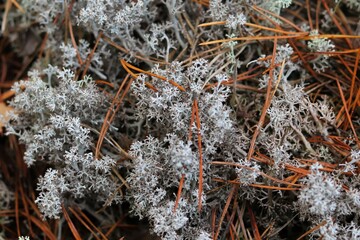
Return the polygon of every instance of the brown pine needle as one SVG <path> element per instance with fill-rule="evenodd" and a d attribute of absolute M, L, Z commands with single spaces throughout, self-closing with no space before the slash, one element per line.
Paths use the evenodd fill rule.
<path fill-rule="evenodd" d="M 120 108 L 122 101 L 128 92 L 130 88 L 131 84 L 133 80 L 131 77 L 131 80 L 128 74 L 123 81 L 117 92 L 115 97 L 114 97 L 110 107 L 109 108 L 106 115 L 100 132 L 98 141 L 97 142 L 95 153 L 95 158 L 98 159 L 100 155 L 100 151 L 103 141 L 108 130 L 111 124 Z M 122 95 L 119 94 L 122 92 Z"/>
<path fill-rule="evenodd" d="M 346 101 L 341 87 L 339 81 L 337 77 L 336 80 L 336 81 L 338 88 L 343 104 L 344 108 L 345 106 L 345 111 L 347 119 L 353 132 L 355 139 L 356 142 L 359 148 L 360 148 L 360 143 L 355 129 L 352 123 L 351 117 L 349 113 L 349 111 L 347 107 Z"/>
<path fill-rule="evenodd" d="M 317 38 L 338 39 L 359 39 L 360 37 L 360 36 L 352 35 L 347 35 L 327 34 L 312 36 L 310 36 L 308 32 L 296 32 L 296 34 L 287 36 L 256 36 L 240 37 L 224 39 L 217 40 L 205 42 L 198 44 L 201 46 L 215 44 L 228 42 L 233 41 L 255 41 L 255 40 L 259 41 L 266 40 L 283 39 L 292 39 L 305 40 L 309 40 Z"/>
<path fill-rule="evenodd" d="M 64 217 L 73 235 L 76 240 L 80 240 L 82 239 L 80 235 L 72 221 L 66 210 L 64 206 L 64 204 L 62 204 L 62 211 L 64 215 Z"/>
<path fill-rule="evenodd" d="M 121 59 L 120 58 L 120 62 L 122 66 L 125 70 L 128 74 L 129 73 L 135 80 L 138 76 L 138 75 L 134 73 L 129 69 L 128 64 L 125 60 Z"/>
<path fill-rule="evenodd" d="M 209 0 L 191 0 L 194 1 L 196 3 L 197 3 L 206 7 L 209 7 Z"/>
<path fill-rule="evenodd" d="M 102 36 L 102 32 L 101 31 L 98 35 L 97 39 L 96 40 L 95 45 L 92 49 L 88 56 L 87 57 L 85 61 L 85 65 L 82 75 L 81 79 L 82 77 L 82 80 L 85 76 L 89 67 L 90 67 L 91 61 L 91 60 L 93 56 L 94 55 L 99 43 Z"/>
<path fill-rule="evenodd" d="M 73 46 L 76 51 L 76 55 L 78 60 L 78 62 L 80 66 L 83 65 L 83 62 L 81 58 L 80 53 L 77 46 L 75 38 L 73 32 L 72 23 L 71 25 L 71 21 L 72 20 L 68 19 L 68 25 L 71 41 Z"/>
<path fill-rule="evenodd" d="M 207 23 L 199 24 L 198 27 L 206 27 L 216 25 L 222 25 L 226 24 L 226 21 L 216 21 Z"/>
<path fill-rule="evenodd" d="M 100 240 L 100 239 L 97 235 L 97 233 L 93 231 L 93 229 L 79 216 L 80 215 L 76 213 L 73 209 L 69 207 L 70 212 L 74 215 L 77 219 L 85 228 L 89 230 L 96 239 Z M 106 238 L 107 237 L 103 238 L 106 239 Z"/>
<path fill-rule="evenodd" d="M 289 185 L 288 184 L 295 186 L 301 187 L 302 186 L 301 184 L 297 184 L 293 183 L 293 184 L 290 182 L 275 178 L 260 171 L 247 166 L 235 163 L 229 162 L 228 162 L 213 161 L 209 163 L 215 165 L 221 165 L 230 166 L 247 169 L 248 170 L 253 171 L 259 174 L 263 177 L 278 183 Z M 232 182 L 235 183 L 236 183 L 236 181 Z"/>
<path fill-rule="evenodd" d="M 225 205 L 219 221 L 217 230 L 214 237 L 214 240 L 217 240 L 220 233 L 221 227 L 222 224 L 229 207 L 232 199 L 235 194 L 235 193 L 237 190 L 237 186 L 235 185 L 233 185 L 232 189 L 229 194 Z"/>
<path fill-rule="evenodd" d="M 348 36 L 345 33 L 345 32 L 341 25 L 338 21 L 334 14 L 334 12 L 329 8 L 327 3 L 325 2 L 327 1 L 322 0 L 321 1 L 327 12 L 330 17 L 331 17 L 332 21 L 337 27 L 343 36 Z M 350 40 L 348 39 L 350 38 L 345 38 L 345 40 L 350 48 L 352 48 L 352 45 Z M 360 37 L 359 35 L 358 37 Z"/>
<path fill-rule="evenodd" d="M 114 85 L 111 83 L 104 80 L 98 79 L 100 80 L 95 80 L 95 83 L 99 85 L 101 85 L 99 84 L 110 86 L 108 87 L 114 88 Z"/>
<path fill-rule="evenodd" d="M 25 11 L 23 7 L 15 0 L 11 0 L 12 4 L 14 4 L 14 5 L 21 13 L 25 13 Z"/>
<path fill-rule="evenodd" d="M 283 60 L 279 74 L 277 81 L 275 85 L 275 87 L 273 91 L 272 90 L 272 94 L 271 97 L 270 102 L 271 100 L 274 96 L 276 91 L 278 88 L 279 84 L 281 80 L 281 78 L 283 74 L 285 64 L 285 60 Z"/>
<path fill-rule="evenodd" d="M 258 184 L 249 184 L 249 186 L 258 188 L 269 189 L 275 190 L 290 191 L 295 191 L 300 190 L 300 188 L 296 188 L 284 187 L 271 186 Z"/>
<path fill-rule="evenodd" d="M 248 208 L 248 212 L 250 216 L 250 220 L 254 236 L 255 240 L 261 240 L 261 238 L 259 230 L 257 225 L 255 216 L 251 208 L 249 206 Z"/>
<path fill-rule="evenodd" d="M 313 1 L 309 0 L 295 1 L 291 8 L 283 8 L 281 15 L 259 7 L 249 5 L 243 9 L 249 21 L 240 26 L 238 34 L 231 38 L 223 30 L 228 21 L 216 21 L 200 24 L 202 13 L 195 13 L 209 6 L 209 0 L 192 0 L 195 12 L 188 10 L 177 12 L 175 18 L 180 21 L 180 31 L 175 40 L 174 49 L 170 50 L 166 61 L 143 52 L 128 50 L 124 38 L 113 40 L 105 35 L 110 32 L 99 32 L 89 53 L 85 56 L 80 55 L 78 39 L 90 36 L 79 26 L 72 26 L 71 9 L 77 0 L 71 0 L 60 13 L 49 19 L 64 33 L 63 40 L 70 43 L 76 51 L 75 60 L 80 66 L 75 74 L 77 79 L 83 78 L 92 67 L 91 62 L 103 39 L 113 52 L 131 56 L 137 60 L 137 64 L 121 59 L 121 70 L 116 76 L 122 80 L 118 85 L 108 81 L 103 77 L 94 80 L 101 92 L 111 99 L 100 129 L 81 123 L 97 137 L 94 152 L 95 159 L 99 159 L 108 151 L 119 156 L 116 164 L 122 164 L 124 160 L 133 159 L 120 145 L 121 139 L 114 139 L 109 131 L 126 99 L 132 104 L 138 100 L 132 96 L 127 99 L 133 81 L 137 81 L 139 76 L 144 75 L 147 91 L 163 93 L 155 84 L 160 81 L 178 92 L 189 92 L 188 84 L 182 84 L 174 77 L 160 73 L 156 74 L 147 68 L 139 67 L 157 64 L 166 69 L 171 61 L 181 62 L 183 69 L 180 73 L 188 78 L 186 68 L 190 67 L 195 59 L 203 58 L 210 62 L 211 70 L 203 89 L 204 93 L 214 93 L 214 87 L 221 85 L 232 89 L 233 98 L 223 104 L 232 109 L 234 124 L 245 129 L 246 149 L 240 146 L 238 157 L 244 157 L 261 165 L 261 170 L 228 160 L 220 147 L 210 161 L 205 156 L 206 150 L 202 140 L 207 116 L 197 96 L 193 96 L 187 109 L 188 119 L 184 119 L 186 125 L 182 136 L 192 143 L 191 149 L 199 154 L 195 167 L 199 164 L 198 180 L 193 187 L 198 188 L 196 211 L 209 221 L 209 233 L 212 239 L 232 239 L 257 240 L 271 238 L 280 233 L 289 238 L 285 228 L 298 214 L 293 216 L 287 223 L 275 228 L 279 221 L 275 219 L 266 226 L 260 227 L 256 222 L 265 216 L 258 215 L 263 207 L 251 209 L 245 200 L 239 205 L 237 193 L 242 188 L 251 188 L 256 191 L 269 193 L 268 201 L 276 201 L 271 195 L 280 191 L 286 195 L 291 191 L 298 191 L 305 187 L 301 180 L 311 173 L 311 165 L 320 164 L 322 173 L 331 176 L 338 171 L 342 188 L 346 193 L 355 186 L 344 184 L 360 173 L 360 163 L 354 163 L 359 168 L 353 172 L 345 172 L 346 168 L 342 164 L 350 162 L 354 141 L 360 149 L 358 117 L 360 105 L 360 79 L 359 75 L 360 53 L 360 28 L 353 11 L 346 11 L 338 4 L 330 4 L 328 0 Z M 5 235 L 12 239 L 25 234 L 32 239 L 41 236 L 45 239 L 55 240 L 59 237 L 78 239 L 83 237 L 97 239 L 125 239 L 133 234 L 129 231 L 121 232 L 123 227 L 136 229 L 134 225 L 128 225 L 128 209 L 113 205 L 107 212 L 106 207 L 89 212 L 91 216 L 77 207 L 73 208 L 62 206 L 64 225 L 58 220 L 43 221 L 43 216 L 35 202 L 36 193 L 31 184 L 29 172 L 22 158 L 26 147 L 18 144 L 15 136 L 8 136 L 9 147 L 16 155 L 13 166 L 10 161 L 0 165 L 0 172 L 6 185 L 10 182 L 10 190 L 14 191 L 12 209 L 0 211 L 0 217 L 9 217 L 12 223 L 4 225 Z M 281 163 L 284 175 L 275 177 L 271 171 L 276 162 L 266 144 L 258 138 L 264 134 L 276 135 L 268 121 L 268 109 L 281 86 L 281 80 L 287 71 L 284 61 L 275 64 L 277 44 L 290 44 L 293 50 L 290 61 L 300 68 L 289 76 L 294 86 L 304 84 L 304 96 L 309 98 L 312 104 L 318 104 L 309 119 L 315 123 L 315 132 L 284 125 L 284 136 L 279 144 L 289 140 L 290 135 L 297 133 L 296 138 L 301 146 L 292 158 L 293 164 Z M 17 56 L 7 50 L 7 45 L 14 40 L 6 35 L 31 30 L 39 24 L 36 20 L 30 23 L 30 28 L 26 29 L 11 22 L 13 17 L 21 17 L 20 12 L 26 12 L 18 0 L 4 0 L 2 6 L 3 11 L 1 29 L 5 37 L 0 45 L 4 51 L 0 58 L 0 108 L 16 94 L 10 87 L 17 81 L 23 78 L 36 58 L 46 65 L 54 56 L 54 52 L 46 47 L 52 37 L 46 33 L 36 41 L 33 53 Z M 170 212 L 176 214 L 181 210 L 181 201 L 189 196 L 184 184 L 189 182 L 185 171 L 176 175 L 178 185 L 175 194 L 174 204 Z M 117 182 L 117 187 L 110 195 L 105 204 L 110 203 L 118 193 L 123 197 L 129 185 L 115 166 L 111 170 L 111 180 Z M 315 39 L 332 39 L 337 51 L 331 52 L 310 52 L 307 42 Z M 328 162 L 321 161 L 322 153 L 313 154 L 309 157 L 300 157 L 304 146 L 309 153 L 309 146 L 320 148 L 325 147 L 333 158 Z M 309 238 L 309 234 L 318 233 L 320 228 L 330 223 L 324 220 L 315 226 L 308 222 L 304 223 L 308 228 L 297 235 L 298 240 Z M 259 176 L 256 181 L 246 184 L 233 174 L 237 167 Z M 226 191 L 226 202 L 220 205 L 202 206 L 203 195 L 216 197 Z M 227 81 L 215 84 L 213 76 L 220 72 L 227 73 L 231 63 L 242 73 L 235 72 Z M 325 72 L 314 71 L 322 55 L 332 57 Z M 162 139 L 162 133 L 151 125 L 142 132 L 139 141 L 151 133 Z M 264 74 L 271 76 L 266 89 L 260 89 L 257 84 Z M 334 31 L 329 32 L 321 18 L 324 10 L 329 14 L 327 21 Z M 216 169 L 224 174 L 218 178 L 207 174 L 206 169 Z M 222 32 L 212 37 L 208 35 L 214 27 Z M 316 29 L 324 34 L 310 36 L 310 30 Z M 308 33 L 299 27 L 301 23 L 311 27 Z M 223 45 L 232 41 L 238 41 L 232 49 Z M 229 53 L 235 56 L 236 63 L 228 61 Z M 335 110 L 335 124 L 328 120 Z M 174 189 L 169 187 L 167 197 L 174 195 Z M 113 217 L 107 224 L 101 221 L 108 216 Z M 270 66 L 262 64 L 255 64 L 256 58 L 258 62 L 271 62 Z M 111 66 L 103 70 L 111 77 Z M 120 210 L 121 214 L 110 216 L 113 210 Z M 145 229 L 153 227 L 151 218 Z M 326 109 L 328 97 L 332 109 Z M 274 80 L 274 70 L 281 72 Z M 127 128 L 119 127 L 123 135 Z M 301 222 L 295 221 L 293 226 L 300 226 Z M 176 39 L 183 43 L 179 49 Z M 123 145 L 130 146 L 130 139 Z M 40 168 L 34 176 L 42 173 Z M 242 133 L 237 131 L 231 137 Z M 165 41 L 160 41 L 162 47 Z M 267 56 L 259 58 L 260 54 Z"/>
<path fill-rule="evenodd" d="M 360 48 L 356 48 L 358 49 L 351 49 L 339 51 L 335 51 L 329 52 L 329 54 L 334 55 L 341 55 L 353 53 L 358 53 L 360 50 Z M 313 54 L 323 54 L 323 52 L 313 52 Z M 347 62 L 342 62 L 345 63 Z"/>
<path fill-rule="evenodd" d="M 266 98 L 265 103 L 264 103 L 260 118 L 250 143 L 250 148 L 247 156 L 247 160 L 250 160 L 254 152 L 255 145 L 257 137 L 259 134 L 265 119 L 266 113 L 271 103 L 271 99 L 273 96 L 276 90 L 276 88 L 272 94 L 272 89 L 273 67 L 275 62 L 275 58 L 277 46 L 277 39 L 275 39 L 274 44 L 272 58 L 270 66 L 271 71 L 270 72 L 270 78 L 268 82 Z M 284 65 L 284 59 L 281 72 L 279 74 L 278 78 L 278 82 L 281 80 L 282 73 Z M 276 86 L 278 86 L 277 82 Z"/>
<path fill-rule="evenodd" d="M 192 109 L 190 122 L 189 127 L 188 140 L 191 141 L 192 137 L 192 124 L 194 123 L 195 117 L 195 102 L 193 102 L 193 104 Z"/>
<path fill-rule="evenodd" d="M 296 239 L 299 240 L 300 240 L 304 238 L 311 233 L 319 229 L 327 223 L 327 221 L 323 220 L 325 221 L 323 221 L 319 224 L 306 232 L 298 238 Z"/>
<path fill-rule="evenodd" d="M 265 30 L 274 32 L 278 33 L 287 34 L 297 34 L 300 32 L 293 32 L 285 31 L 280 29 L 276 29 L 259 25 L 258 24 L 248 23 L 248 22 L 244 24 L 246 26 L 255 28 Z M 217 21 L 213 22 L 205 23 L 198 25 L 198 27 L 206 27 L 216 25 L 222 25 L 226 24 L 226 21 Z"/>
<path fill-rule="evenodd" d="M 29 217 L 32 223 L 38 227 L 44 234 L 48 238 L 51 240 L 56 240 L 57 238 L 48 226 L 48 225 L 43 223 L 45 222 L 35 217 L 30 215 Z M 27 217 L 27 214 L 23 212 L 20 212 L 21 215 L 25 217 Z M 21 234 L 18 234 L 18 236 L 21 236 Z"/>
<path fill-rule="evenodd" d="M 9 90 L 4 93 L 0 94 L 0 102 L 3 102 L 8 99 L 15 95 L 15 91 L 11 90 Z"/>
<path fill-rule="evenodd" d="M 88 227 L 87 228 L 93 233 L 94 231 L 90 229 L 95 229 L 95 230 L 97 234 L 94 234 L 94 235 L 97 239 L 99 238 L 95 236 L 97 235 L 101 235 L 101 239 L 105 240 L 108 239 L 98 227 L 96 227 L 94 223 L 82 212 L 80 208 L 76 207 L 76 209 L 69 207 L 69 209 L 79 221 L 81 221 L 83 225 Z M 87 222 L 88 224 L 85 223 Z M 90 227 L 91 225 L 91 228 Z"/>
<path fill-rule="evenodd" d="M 18 236 L 21 236 L 20 222 L 19 213 L 19 191 L 15 191 L 15 212 L 16 224 L 17 232 Z M 17 187 L 18 189 L 18 185 L 17 183 Z"/>
<path fill-rule="evenodd" d="M 21 184 L 19 184 L 19 187 L 18 187 L 20 191 L 21 198 L 23 205 L 24 211 L 27 216 L 28 223 L 29 225 L 29 229 L 32 234 L 33 230 L 31 222 L 29 216 L 31 215 L 29 210 L 28 199 L 24 191 L 23 185 Z"/>
<path fill-rule="evenodd" d="M 183 186 L 185 179 L 185 174 L 182 174 L 179 184 L 177 195 L 173 211 L 174 213 L 176 210 L 181 197 L 181 194 Z"/>
<path fill-rule="evenodd" d="M 127 67 L 137 71 L 153 77 L 155 77 L 168 82 L 179 89 L 179 90 L 184 91 L 185 91 L 185 89 L 174 81 L 173 80 L 169 80 L 166 78 L 150 72 L 149 71 L 145 71 L 134 66 L 124 61 L 126 63 Z"/>
<path fill-rule="evenodd" d="M 308 170 L 296 167 L 293 166 L 288 164 L 285 164 L 285 168 L 290 171 L 292 171 L 292 172 L 301 174 L 305 176 L 311 173 L 310 172 L 309 170 Z"/>
<path fill-rule="evenodd" d="M 202 205 L 202 201 L 203 181 L 203 165 L 202 146 L 202 139 L 200 129 L 201 129 L 199 112 L 197 99 L 194 99 L 194 107 L 195 111 L 196 123 L 198 139 L 199 160 L 199 180 L 198 199 L 198 211 L 201 212 Z"/>
<path fill-rule="evenodd" d="M 275 190 L 292 191 L 297 191 L 301 189 L 301 188 L 282 187 L 268 185 L 254 184 L 249 184 L 248 186 L 259 188 Z M 234 180 L 226 180 L 215 178 L 211 179 L 216 182 L 226 183 L 227 184 L 242 185 L 242 183 L 238 181 Z M 291 184 L 290 182 L 289 184 Z"/>
<path fill-rule="evenodd" d="M 1 27 L 1 31 L 2 35 L 6 30 L 7 26 L 7 19 L 10 9 L 12 5 L 12 1 L 10 0 L 6 0 L 5 6 L 5 10 L 3 15 Z"/>
<path fill-rule="evenodd" d="M 258 36 L 240 37 L 232 38 L 217 40 L 205 42 L 198 44 L 201 46 L 215 44 L 228 42 L 233 41 L 257 41 L 267 40 L 282 39 L 290 39 L 294 38 L 295 39 L 299 39 L 304 40 L 303 37 L 309 33 L 303 32 L 301 32 L 295 35 L 285 36 Z M 357 37 L 360 38 L 360 36 Z"/>
<path fill-rule="evenodd" d="M 322 34 L 320 35 L 316 35 L 310 36 L 310 35 L 302 37 L 301 40 L 309 40 L 318 38 L 335 39 L 359 39 L 360 37 L 360 36 L 354 35 L 349 35 L 333 34 Z"/>
<path fill-rule="evenodd" d="M 274 21 L 266 15 L 267 14 L 268 14 L 277 19 L 278 19 L 287 24 L 295 29 L 300 32 L 302 31 L 300 27 L 295 24 L 290 20 L 283 17 L 273 12 L 262 8 L 255 5 L 250 7 L 252 8 L 252 9 L 258 12 L 265 17 L 266 17 L 266 19 L 273 23 L 273 24 L 279 28 L 281 27 Z M 266 14 L 264 14 L 265 12 Z"/>
<path fill-rule="evenodd" d="M 263 26 L 257 24 L 249 23 L 247 23 L 243 24 L 249 27 L 252 27 L 264 30 L 271 31 L 277 33 L 287 34 L 290 35 L 302 33 L 303 32 L 291 32 L 279 29 L 276 29 Z"/>
<path fill-rule="evenodd" d="M 133 67 L 135 66 L 130 65 L 125 61 L 122 59 L 120 61 L 125 70 L 135 79 L 138 77 L 138 74 L 133 73 L 129 68 L 131 68 L 131 67 L 136 70 L 137 68 Z M 145 82 L 145 85 L 149 88 L 156 92 L 158 92 L 158 90 L 151 84 L 147 82 Z M 143 71 L 142 69 L 141 71 Z"/>
<path fill-rule="evenodd" d="M 215 238 L 215 232 L 216 216 L 216 208 L 212 208 L 211 213 L 211 233 L 212 233 L 211 235 L 214 240 Z"/>
<path fill-rule="evenodd" d="M 356 55 L 356 58 L 353 72 L 351 81 L 350 94 L 349 98 L 348 99 L 348 109 L 352 110 L 351 109 L 353 98 L 353 96 L 355 88 L 355 81 L 357 73 L 358 66 L 359 66 L 360 51 L 359 49 Z M 351 113 L 350 115 L 352 115 Z"/>

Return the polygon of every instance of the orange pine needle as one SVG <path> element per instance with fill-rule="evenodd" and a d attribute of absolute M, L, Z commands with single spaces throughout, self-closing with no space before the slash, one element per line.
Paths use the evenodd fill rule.
<path fill-rule="evenodd" d="M 111 83 L 104 80 L 95 80 L 95 83 L 99 85 L 102 84 L 102 85 L 106 85 L 112 88 L 114 88 L 114 85 Z"/>
<path fill-rule="evenodd" d="M 120 61 L 125 70 L 135 79 L 139 76 L 138 75 L 132 72 L 129 68 L 131 68 L 136 70 L 137 68 L 127 63 L 127 62 L 122 59 Z M 145 85 L 149 88 L 156 92 L 158 91 L 153 85 L 147 82 L 145 82 Z M 161 77 L 157 75 L 156 75 L 156 77 Z M 144 70 L 139 69 L 140 70 L 142 71 Z"/>
<path fill-rule="evenodd" d="M 298 173 L 306 176 L 307 175 L 311 173 L 309 172 L 311 171 L 307 170 L 301 168 L 295 167 L 291 165 L 286 164 L 285 167 L 286 169 L 295 173 Z"/>
<path fill-rule="evenodd" d="M 226 24 L 226 21 L 216 21 L 207 23 L 199 24 L 198 27 L 206 27 L 216 25 L 222 25 Z"/>
<path fill-rule="evenodd" d="M 4 93 L 0 94 L 0 102 L 3 102 L 8 99 L 15 95 L 15 91 L 11 90 L 9 90 Z"/>
<path fill-rule="evenodd" d="M 185 89 L 174 81 L 173 80 L 169 80 L 166 78 L 150 72 L 149 71 L 145 71 L 134 66 L 124 61 L 126 63 L 127 67 L 140 72 L 148 75 L 154 77 L 161 79 L 161 80 L 169 82 L 171 84 L 179 89 L 179 90 L 184 91 L 185 91 Z"/>
<path fill-rule="evenodd" d="M 134 73 L 128 68 L 128 64 L 125 60 L 121 59 L 120 58 L 120 62 L 122 66 L 126 71 L 128 73 L 134 78 L 136 79 L 138 76 L 138 75 Z"/>
<path fill-rule="evenodd" d="M 181 197 L 181 194 L 185 178 L 185 174 L 182 174 L 179 184 L 177 195 L 173 211 L 174 213 L 176 210 Z"/>

